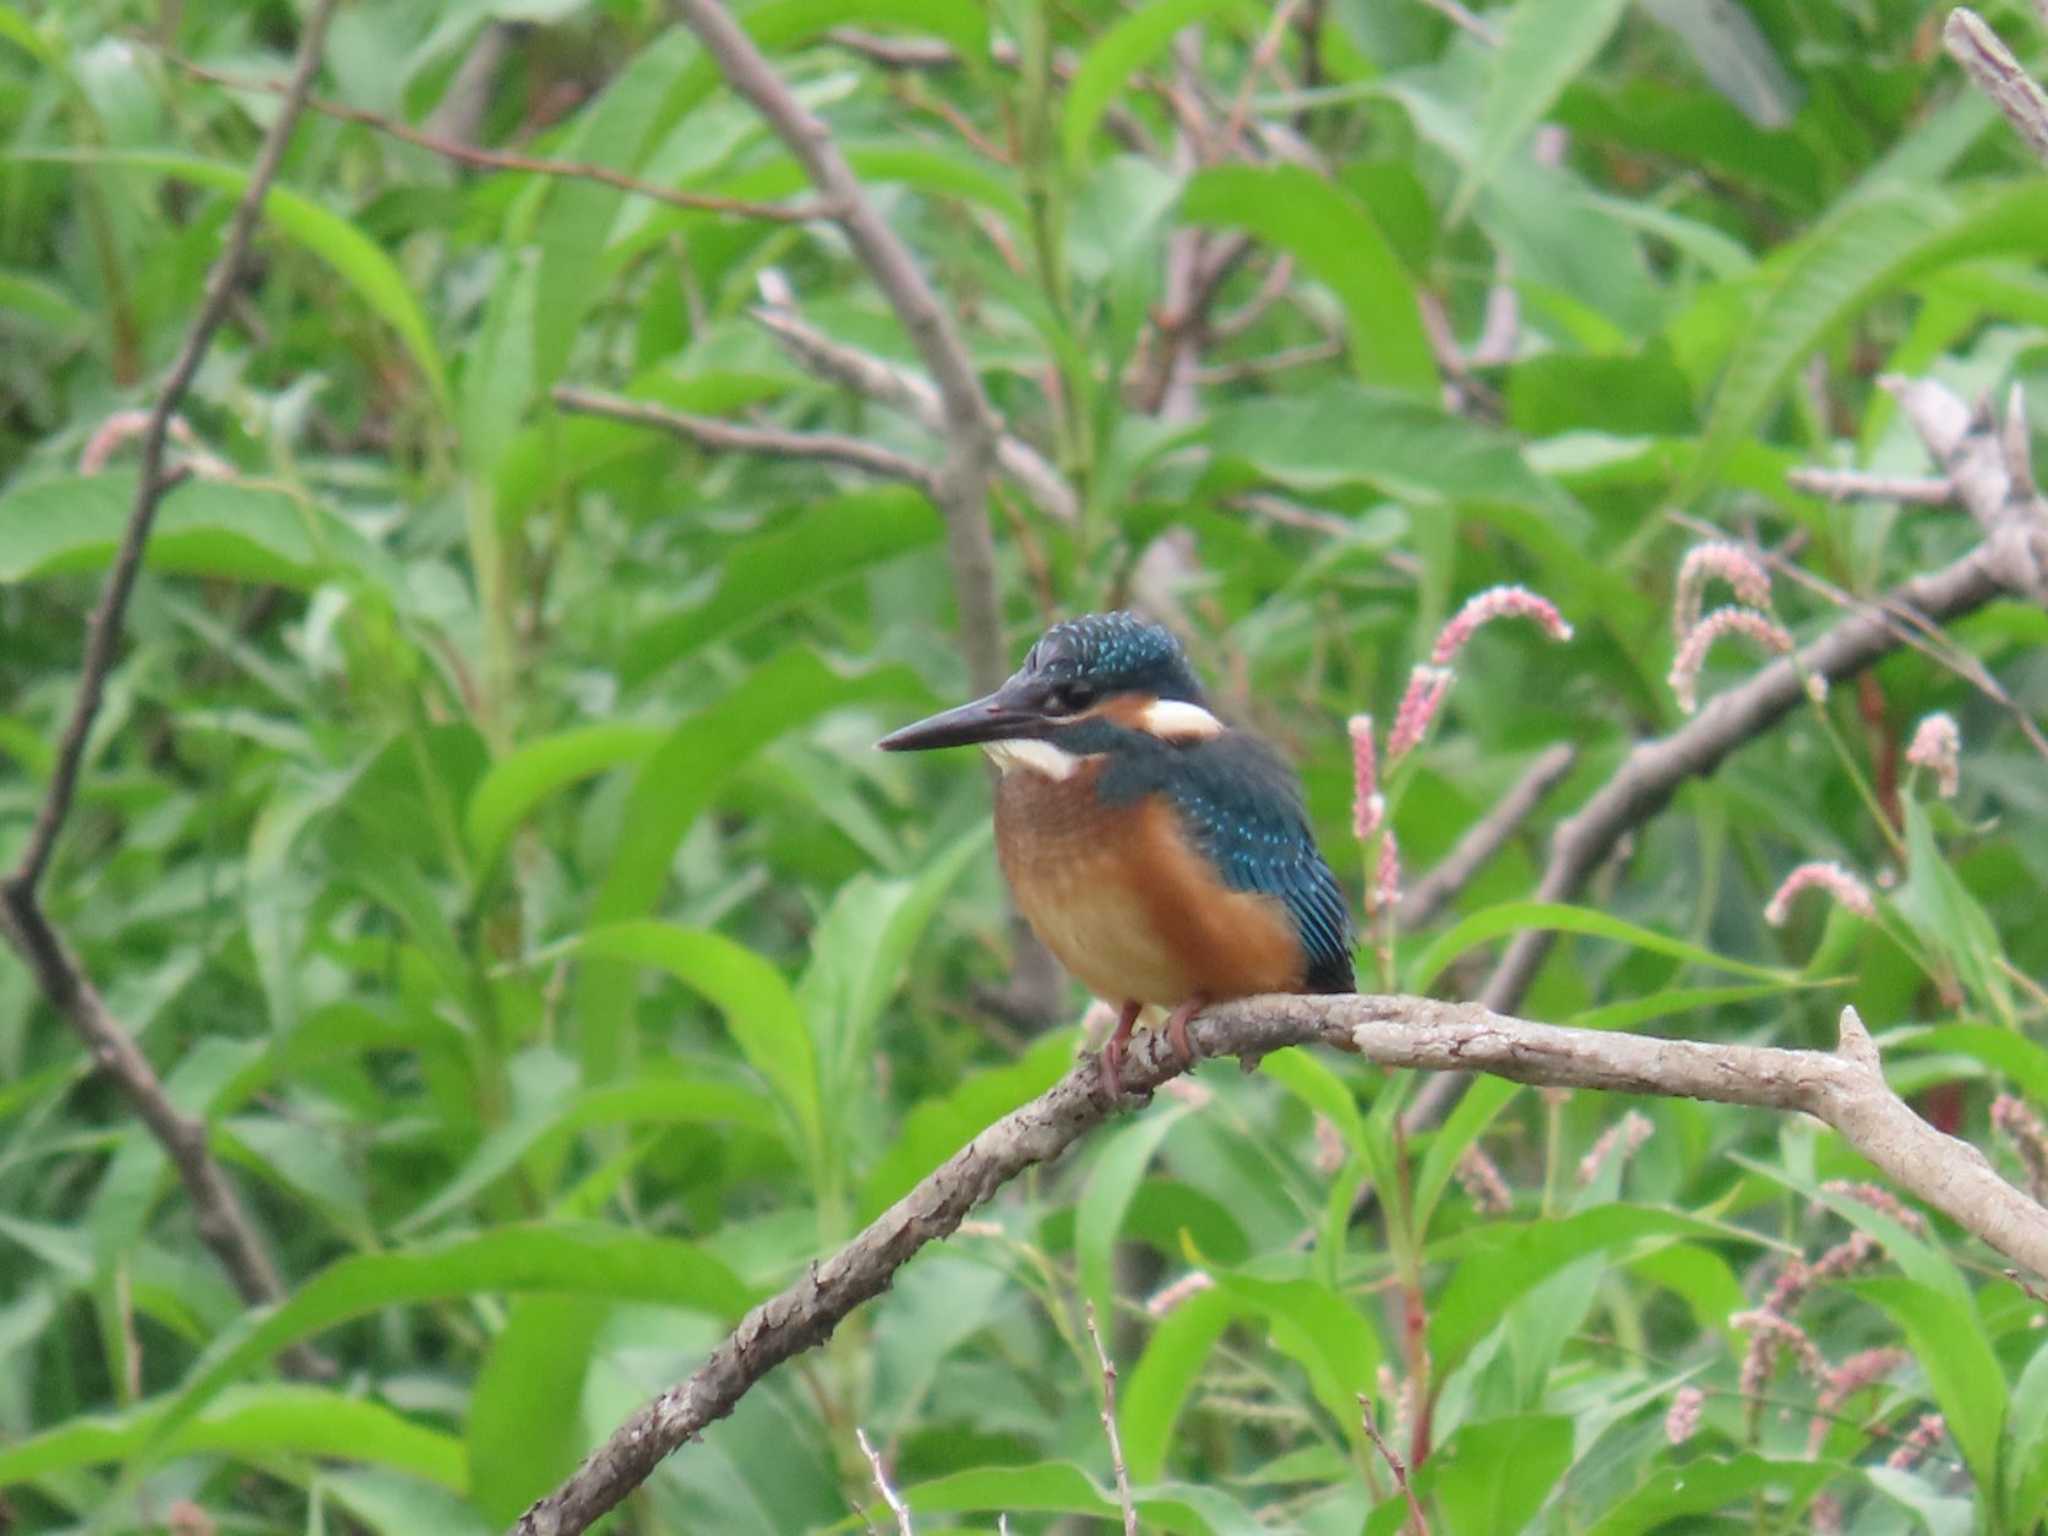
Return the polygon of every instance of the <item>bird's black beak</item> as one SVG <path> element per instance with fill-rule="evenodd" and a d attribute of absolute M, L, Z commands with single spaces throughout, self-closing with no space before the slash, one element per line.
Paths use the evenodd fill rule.
<path fill-rule="evenodd" d="M 931 716 L 901 728 L 882 738 L 876 745 L 884 751 L 922 751 L 1024 737 L 1039 731 L 1046 718 L 1041 690 L 1015 676 L 996 691 L 984 697 Z"/>

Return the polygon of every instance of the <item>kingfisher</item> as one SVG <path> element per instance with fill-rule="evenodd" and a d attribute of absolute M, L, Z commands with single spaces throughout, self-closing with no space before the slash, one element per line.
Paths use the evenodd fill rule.
<path fill-rule="evenodd" d="M 978 744 L 998 769 L 994 811 L 998 859 L 1023 915 L 1065 969 L 1118 1011 L 1117 1025 L 1101 1052 L 1101 1073 L 1111 1097 L 1121 1096 L 1121 1070 L 1132 1029 L 1147 1006 L 1167 1012 L 1165 1030 L 1184 1067 L 1193 1061 L 1186 1024 L 1209 1003 L 1269 992 L 1342 993 L 1355 989 L 1348 903 L 1309 828 L 1299 781 L 1283 757 L 1263 740 L 1226 726 L 1208 707 L 1199 681 L 1172 632 L 1129 613 L 1115 611 L 1056 623 L 1031 648 L 1017 672 L 992 694 L 898 729 L 877 743 L 885 751 L 914 751 Z"/>

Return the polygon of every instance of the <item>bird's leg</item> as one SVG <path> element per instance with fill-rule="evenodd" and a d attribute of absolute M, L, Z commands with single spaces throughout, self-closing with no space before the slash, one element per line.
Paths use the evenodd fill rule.
<path fill-rule="evenodd" d="M 1174 1009 L 1165 1026 L 1170 1041 L 1180 1058 L 1179 1070 L 1184 1071 L 1193 1065 L 1195 1057 L 1187 1032 L 1187 1025 L 1210 1001 L 1205 995 L 1197 993 Z"/>
<path fill-rule="evenodd" d="M 1102 1048 L 1100 1055 L 1102 1075 L 1112 1101 L 1122 1097 L 1121 1068 L 1130 1034 L 1143 1006 L 1138 1000 L 1126 1000 L 1122 1006 L 1115 1029 Z"/>

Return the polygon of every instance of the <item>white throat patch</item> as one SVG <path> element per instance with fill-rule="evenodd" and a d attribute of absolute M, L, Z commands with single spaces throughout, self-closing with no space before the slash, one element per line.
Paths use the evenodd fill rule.
<path fill-rule="evenodd" d="M 1186 741 L 1210 739 L 1223 734 L 1225 728 L 1220 720 L 1203 707 L 1188 701 L 1161 699 L 1148 704 L 1140 718 L 1140 727 L 1153 736 L 1170 741 Z"/>
<path fill-rule="evenodd" d="M 982 749 L 1003 775 L 1018 771 L 1028 771 L 1056 781 L 1068 779 L 1080 770 L 1084 759 L 1043 740 L 1024 738 L 983 742 Z"/>

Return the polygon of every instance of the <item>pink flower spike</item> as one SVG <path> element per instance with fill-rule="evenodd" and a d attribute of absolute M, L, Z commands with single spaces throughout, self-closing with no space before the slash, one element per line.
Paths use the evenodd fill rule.
<path fill-rule="evenodd" d="M 1536 621 L 1554 641 L 1569 641 L 1574 631 L 1552 602 L 1520 586 L 1502 585 L 1475 594 L 1444 627 L 1437 638 L 1431 656 L 1432 663 L 1442 667 L 1452 661 L 1479 628 L 1500 617 L 1524 617 Z"/>
<path fill-rule="evenodd" d="M 1765 908 L 1764 916 L 1767 923 L 1774 927 L 1782 926 L 1787 918 L 1791 902 L 1803 891 L 1811 887 L 1818 887 L 1830 893 L 1839 904 L 1861 917 L 1868 919 L 1875 916 L 1874 903 L 1867 889 L 1860 880 L 1837 863 L 1816 861 L 1800 865 L 1787 875 Z"/>
<path fill-rule="evenodd" d="M 1759 609 L 1769 608 L 1771 597 L 1770 577 L 1761 563 L 1746 549 L 1732 542 L 1718 541 L 1698 545 L 1688 550 L 1680 565 L 1674 589 L 1674 620 L 1676 636 L 1682 641 L 1698 621 L 1704 587 L 1709 580 L 1718 578 L 1730 585 L 1740 603 Z"/>
<path fill-rule="evenodd" d="M 1705 1398 L 1702 1389 L 1688 1385 L 1680 1388 L 1674 1396 L 1666 1417 L 1665 1428 L 1668 1444 L 1680 1446 L 1688 1442 L 1697 1431 Z"/>
<path fill-rule="evenodd" d="M 1938 793 L 1942 799 L 1954 798 L 1959 788 L 1960 733 L 1954 718 L 1944 711 L 1926 715 L 1919 723 L 1905 756 L 1908 764 L 1929 770 L 1935 777 Z"/>
<path fill-rule="evenodd" d="M 1911 1470 L 1936 1446 L 1946 1433 L 1946 1423 L 1942 1414 L 1924 1414 L 1914 1428 L 1893 1450 L 1884 1463 L 1888 1469 L 1899 1471 Z"/>
<path fill-rule="evenodd" d="M 1166 1316 L 1191 1297 L 1214 1287 L 1215 1282 L 1208 1272 L 1194 1270 L 1154 1294 L 1145 1304 L 1146 1312 L 1154 1318 Z"/>
<path fill-rule="evenodd" d="M 1726 635 L 1740 634 L 1779 654 L 1791 652 L 1794 643 L 1789 632 L 1762 613 L 1747 608 L 1725 607 L 1716 610 L 1688 630 L 1681 641 L 1668 680 L 1684 713 L 1691 715 L 1697 708 L 1697 676 L 1713 643 Z"/>
<path fill-rule="evenodd" d="M 1455 676 L 1451 669 L 1435 666 L 1417 666 L 1413 670 L 1397 712 L 1387 745 L 1387 761 L 1391 765 L 1421 744 Z"/>
<path fill-rule="evenodd" d="M 1378 791 L 1376 753 L 1373 736 L 1373 721 L 1371 715 L 1361 714 L 1350 717 L 1348 728 L 1352 749 L 1354 776 L 1353 828 L 1355 837 L 1362 843 L 1371 837 L 1385 817 L 1385 799 Z"/>
<path fill-rule="evenodd" d="M 1399 903 L 1401 867 L 1397 840 L 1393 830 L 1388 827 L 1382 835 L 1375 878 L 1374 903 L 1375 910 L 1387 910 Z"/>

